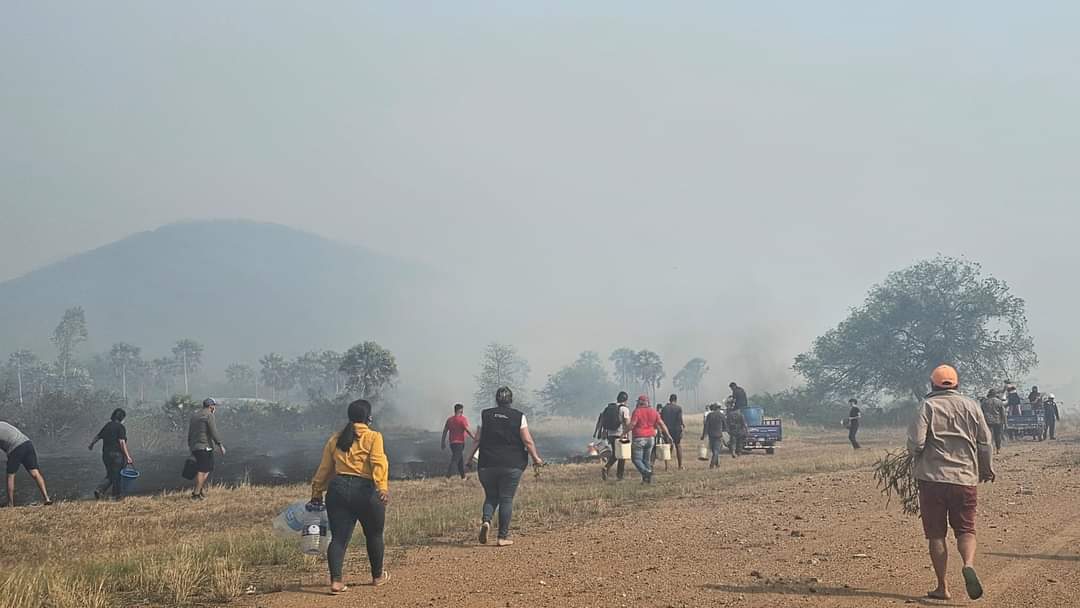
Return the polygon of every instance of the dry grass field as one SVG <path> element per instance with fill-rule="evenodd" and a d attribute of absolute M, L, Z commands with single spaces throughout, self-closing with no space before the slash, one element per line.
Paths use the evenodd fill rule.
<path fill-rule="evenodd" d="M 48 507 L 26 507 L 0 510 L 4 550 L 0 558 L 0 608 L 95 608 L 107 606 L 174 606 L 222 604 L 245 595 L 277 592 L 324 572 L 325 564 L 301 554 L 293 543 L 271 534 L 270 520 L 290 502 L 308 497 L 306 486 L 260 487 L 245 485 L 232 488 L 214 487 L 205 501 L 192 502 L 182 493 L 134 497 L 121 502 L 67 502 Z M 664 500 L 698 496 L 734 484 L 743 485 L 800 475 L 866 468 L 877 456 L 871 451 L 821 450 L 813 442 L 794 440 L 775 457 L 757 456 L 725 461 L 722 472 L 711 472 L 695 461 L 679 474 L 658 474 L 661 483 L 641 486 L 630 464 L 627 482 L 601 484 L 596 465 L 547 466 L 539 476 L 526 475 L 515 506 L 515 529 L 535 534 L 600 517 L 614 516 Z M 474 535 L 482 493 L 477 481 L 436 480 L 392 482 L 386 537 L 389 564 L 401 561 L 409 549 L 425 545 L 467 542 Z M 351 546 L 352 563 L 364 562 L 361 536 Z M 696 441 L 687 441 L 687 458 L 696 458 Z"/>

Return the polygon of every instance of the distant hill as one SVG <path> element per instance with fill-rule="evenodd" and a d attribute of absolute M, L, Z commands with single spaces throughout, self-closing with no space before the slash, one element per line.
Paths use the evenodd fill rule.
<path fill-rule="evenodd" d="M 294 353 L 315 348 L 343 348 L 369 338 L 409 351 L 421 346 L 426 324 L 432 323 L 427 302 L 442 280 L 434 272 L 419 265 L 279 225 L 241 221 L 202 221 L 176 224 L 137 234 L 0 284 L 0 354 L 30 347 L 48 360 L 55 356 L 48 339 L 66 307 L 81 305 L 86 312 L 91 338 L 82 353 L 106 350 L 112 342 L 125 341 L 141 346 L 146 357 L 163 356 L 177 339 L 190 336 L 206 345 L 205 363 L 216 368 L 236 359 L 253 363 L 259 355 L 272 351 Z"/>

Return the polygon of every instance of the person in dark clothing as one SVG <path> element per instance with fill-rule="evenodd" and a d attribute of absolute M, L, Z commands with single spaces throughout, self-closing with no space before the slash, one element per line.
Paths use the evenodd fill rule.
<path fill-rule="evenodd" d="M 681 441 L 685 427 L 682 408 L 677 403 L 677 394 L 671 394 L 668 402 L 660 412 L 661 418 L 667 427 L 671 436 L 673 449 L 676 457 L 678 469 L 682 471 L 683 465 L 683 460 L 681 448 Z"/>
<path fill-rule="evenodd" d="M 106 471 L 106 478 L 94 491 L 95 499 L 101 499 L 111 486 L 113 500 L 121 499 L 121 489 L 120 476 L 122 468 L 135 464 L 128 448 L 126 428 L 122 423 L 126 416 L 126 412 L 120 408 L 116 408 L 112 413 L 110 419 L 89 444 L 88 449 L 92 451 L 98 441 L 102 441 L 102 458 Z"/>
<path fill-rule="evenodd" d="M 594 435 L 597 439 L 603 439 L 607 441 L 610 447 L 608 458 L 601 470 L 601 476 L 603 480 L 607 480 L 611 468 L 617 461 L 617 480 L 621 482 L 624 478 L 626 461 L 616 457 L 616 443 L 628 436 L 631 415 L 627 405 L 628 393 L 621 391 L 617 397 L 617 402 L 608 404 L 598 418 L 597 424 Z"/>
<path fill-rule="evenodd" d="M 1037 386 L 1033 386 L 1028 396 L 1028 401 L 1030 405 L 1034 406 L 1040 403 L 1041 399 L 1041 394 Z"/>
<path fill-rule="evenodd" d="M 740 410 L 745 409 L 748 405 L 748 400 L 746 392 L 742 387 L 738 386 L 736 382 L 731 382 L 729 385 L 734 402 L 735 407 Z"/>
<path fill-rule="evenodd" d="M 710 469 L 719 467 L 721 454 L 724 446 L 723 437 L 723 433 L 726 428 L 726 416 L 719 403 L 712 403 L 709 408 L 711 412 L 706 416 L 701 439 L 704 441 L 707 437 L 709 441 L 709 448 L 711 457 L 709 467 Z"/>
<path fill-rule="evenodd" d="M 990 430 L 995 451 L 995 453 L 999 453 L 1002 445 L 1003 433 L 1006 419 L 1007 419 L 1004 402 L 998 396 L 998 390 L 990 389 L 986 397 L 979 403 L 985 419 Z"/>
<path fill-rule="evenodd" d="M 1006 403 L 1009 409 L 1009 415 L 1020 415 L 1021 413 L 1022 400 L 1015 386 L 1009 384 L 1006 389 Z"/>
<path fill-rule="evenodd" d="M 511 407 L 514 395 L 509 387 L 501 387 L 495 393 L 496 407 L 483 410 L 481 417 L 481 426 L 477 431 L 470 459 L 479 451 L 478 476 L 485 492 L 479 540 L 481 544 L 487 544 L 494 512 L 498 510 L 498 533 L 496 544 L 501 547 L 512 545 L 513 541 L 509 539 L 509 531 L 515 494 L 523 472 L 527 467 L 530 456 L 534 466 L 542 466 L 543 462 L 534 444 L 524 413 Z"/>
<path fill-rule="evenodd" d="M 738 408 L 733 400 L 726 414 L 726 427 L 729 437 L 729 443 L 730 453 L 733 459 L 739 454 L 746 454 L 745 446 L 748 429 L 742 409 Z"/>
<path fill-rule="evenodd" d="M 203 401 L 203 407 L 192 415 L 189 422 L 188 437 L 188 445 L 196 464 L 196 471 L 195 484 L 191 498 L 195 500 L 201 500 L 205 498 L 204 490 L 208 479 L 214 469 L 213 449 L 216 444 L 221 456 L 225 455 L 226 451 L 217 429 L 215 414 L 217 403 L 213 398 L 208 398 Z"/>
<path fill-rule="evenodd" d="M 857 440 L 856 436 L 858 432 L 861 420 L 861 411 L 858 405 L 858 400 L 854 398 L 849 399 L 850 410 L 846 421 L 848 429 L 848 439 L 854 449 L 860 449 L 861 447 Z"/>
<path fill-rule="evenodd" d="M 1044 414 L 1046 425 L 1043 434 L 1044 440 L 1048 436 L 1050 440 L 1056 440 L 1056 422 L 1060 421 L 1060 416 L 1059 409 L 1053 394 L 1048 394 L 1043 401 Z"/>
<path fill-rule="evenodd" d="M 466 436 L 474 437 L 467 420 L 463 413 L 464 407 L 462 403 L 454 404 L 454 415 L 446 420 L 442 434 L 441 447 L 445 450 L 447 446 L 447 440 L 449 436 L 449 444 L 451 451 L 451 458 L 446 475 L 448 480 L 456 467 L 461 479 L 466 479 L 464 452 Z"/>

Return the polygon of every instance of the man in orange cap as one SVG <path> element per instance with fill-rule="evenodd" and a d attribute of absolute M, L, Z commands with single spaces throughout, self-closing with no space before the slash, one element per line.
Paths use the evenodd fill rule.
<path fill-rule="evenodd" d="M 957 547 L 964 564 L 962 571 L 968 596 L 972 599 L 980 598 L 984 591 L 973 567 L 976 548 L 975 523 L 978 482 L 994 481 L 990 432 L 979 403 L 959 393 L 959 379 L 955 368 L 942 364 L 932 371 L 931 378 L 932 392 L 928 394 L 909 430 L 907 448 L 914 458 L 914 475 L 918 481 L 920 511 L 931 560 L 937 579 L 937 587 L 928 593 L 928 597 L 936 599 L 950 599 L 946 577 L 948 560 L 947 535 L 948 527 L 952 527 L 957 540 Z"/>

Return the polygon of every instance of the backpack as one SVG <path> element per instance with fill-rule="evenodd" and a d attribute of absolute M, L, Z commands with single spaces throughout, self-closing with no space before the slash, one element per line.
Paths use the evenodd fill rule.
<path fill-rule="evenodd" d="M 616 403 L 610 403 L 604 410 L 601 415 L 602 428 L 607 431 L 616 431 L 620 429 L 622 425 L 622 420 L 620 414 L 620 406 Z"/>

